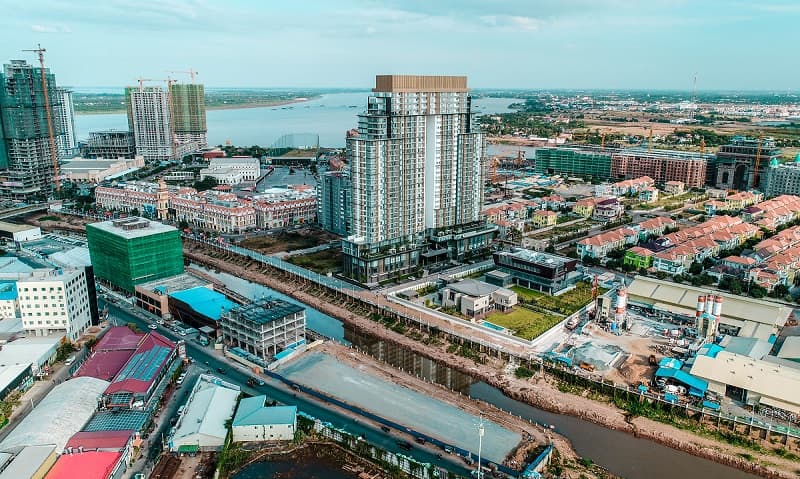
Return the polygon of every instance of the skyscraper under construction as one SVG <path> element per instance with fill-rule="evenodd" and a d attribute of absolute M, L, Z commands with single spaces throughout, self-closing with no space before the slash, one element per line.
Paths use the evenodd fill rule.
<path fill-rule="evenodd" d="M 129 128 L 133 135 L 137 155 L 141 155 L 148 161 L 161 161 L 178 158 L 207 146 L 206 136 L 207 128 L 203 85 L 170 83 L 168 90 L 158 87 L 140 85 L 126 88 L 126 100 Z"/>
<path fill-rule="evenodd" d="M 53 156 L 50 141 L 50 126 L 56 143 L 65 133 L 63 125 L 67 122 L 59 119 L 63 115 L 71 115 L 71 111 L 63 106 L 63 96 L 56 85 L 55 76 L 45 68 L 43 85 L 41 68 L 32 66 L 22 60 L 13 60 L 5 66 L 0 78 L 0 198 L 25 200 L 46 198 L 54 184 Z M 45 100 L 45 89 L 48 97 L 51 114 L 47 112 Z"/>
<path fill-rule="evenodd" d="M 195 83 L 189 84 L 172 83 L 169 88 L 173 118 L 172 125 L 174 131 L 177 151 L 179 157 L 207 146 L 207 138 L 206 113 L 204 95 L 204 85 Z"/>

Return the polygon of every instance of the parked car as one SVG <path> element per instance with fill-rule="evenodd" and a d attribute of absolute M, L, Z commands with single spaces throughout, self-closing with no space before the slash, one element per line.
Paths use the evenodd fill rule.
<path fill-rule="evenodd" d="M 148 328 L 152 330 L 156 330 L 157 329 L 157 325 L 155 324 L 152 324 L 148 325 Z"/>

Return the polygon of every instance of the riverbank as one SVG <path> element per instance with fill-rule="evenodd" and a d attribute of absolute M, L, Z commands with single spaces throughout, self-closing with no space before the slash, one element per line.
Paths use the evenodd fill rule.
<path fill-rule="evenodd" d="M 262 108 L 277 107 L 296 104 L 318 99 L 322 95 L 313 95 L 315 96 L 304 97 L 287 100 L 262 101 L 249 103 L 233 104 L 206 106 L 206 110 L 228 110 L 245 109 Z M 126 113 L 125 108 L 117 108 L 113 109 L 92 111 L 80 111 L 76 109 L 75 116 L 90 115 L 123 114 Z"/>
<path fill-rule="evenodd" d="M 793 461 L 714 440 L 665 424 L 642 418 L 628 418 L 623 411 L 610 404 L 559 391 L 557 381 L 550 377 L 541 375 L 525 380 L 516 378 L 511 370 L 500 371 L 497 364 L 481 364 L 462 356 L 447 352 L 447 345 L 436 345 L 400 334 L 371 319 L 351 312 L 303 289 L 301 282 L 287 280 L 287 276 L 276 278 L 263 273 L 269 270 L 245 258 L 196 244 L 187 244 L 185 250 L 186 258 L 279 291 L 307 304 L 311 304 L 324 313 L 348 323 L 354 328 L 382 339 L 411 349 L 424 356 L 447 365 L 485 382 L 501 391 L 509 397 L 547 411 L 574 416 L 608 428 L 626 432 L 657 443 L 767 478 L 785 478 L 796 477 L 797 464 Z"/>

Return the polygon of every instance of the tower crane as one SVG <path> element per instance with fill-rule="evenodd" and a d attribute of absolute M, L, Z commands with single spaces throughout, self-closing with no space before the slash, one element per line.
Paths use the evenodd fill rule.
<path fill-rule="evenodd" d="M 701 136 L 700 149 L 700 154 L 705 153 L 705 149 L 706 145 L 705 143 L 704 136 Z"/>
<path fill-rule="evenodd" d="M 36 49 L 21 50 L 23 51 L 37 53 L 40 65 L 41 81 L 44 98 L 48 129 L 50 150 L 53 167 L 54 181 L 56 192 L 60 192 L 59 169 L 58 157 L 56 148 L 53 121 L 48 87 L 46 79 L 44 57 L 46 49 L 42 48 L 38 43 Z"/>
<path fill-rule="evenodd" d="M 763 142 L 763 133 L 761 133 L 758 138 L 758 142 L 754 167 L 754 172 L 752 178 L 751 190 L 759 187 L 758 183 Z"/>
<path fill-rule="evenodd" d="M 168 71 L 168 73 L 181 73 L 190 75 L 191 81 L 193 83 L 195 83 L 195 77 L 200 73 L 198 72 L 193 70 L 193 68 L 188 69 L 190 70 L 182 71 Z"/>
<path fill-rule="evenodd" d="M 652 145 L 653 129 L 651 126 L 649 130 L 648 143 L 648 151 L 649 153 L 652 149 Z"/>
<path fill-rule="evenodd" d="M 606 133 L 602 131 L 601 136 L 601 141 L 600 146 L 601 150 L 604 150 L 605 146 L 605 137 Z"/>

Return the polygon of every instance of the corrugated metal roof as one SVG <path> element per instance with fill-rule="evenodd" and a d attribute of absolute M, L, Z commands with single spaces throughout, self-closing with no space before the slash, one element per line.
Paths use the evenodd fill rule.
<path fill-rule="evenodd" d="M 171 297 L 177 299 L 185 303 L 199 313 L 215 321 L 219 320 L 223 311 L 229 311 L 237 305 L 229 300 L 226 296 L 211 289 L 201 286 L 168 294 Z"/>
<path fill-rule="evenodd" d="M 800 360 L 800 336 L 794 336 L 790 337 L 787 337 L 777 355 L 777 357 L 786 359 L 795 360 Z"/>
<path fill-rule="evenodd" d="M 262 395 L 241 400 L 232 424 L 234 426 L 266 425 L 277 424 L 294 424 L 297 412 L 297 406 L 277 406 L 269 407 L 265 406 L 266 396 Z"/>
<path fill-rule="evenodd" d="M 228 433 L 225 423 L 232 417 L 240 391 L 229 388 L 206 380 L 201 376 L 197 380 L 181 417 L 176 426 L 176 431 L 170 442 L 173 451 L 183 445 L 222 446 Z"/>
<path fill-rule="evenodd" d="M 708 387 L 708 382 L 683 371 L 679 369 L 665 367 L 661 367 L 656 371 L 655 376 L 658 377 L 671 378 L 685 385 L 699 393 L 700 397 L 704 394 Z"/>
<path fill-rule="evenodd" d="M 110 476 L 122 456 L 121 452 L 85 452 L 77 454 L 68 454 L 60 456 L 51 470 L 47 474 L 46 479 L 75 479 L 77 471 L 80 471 L 79 476 L 83 479 L 105 479 Z"/>

